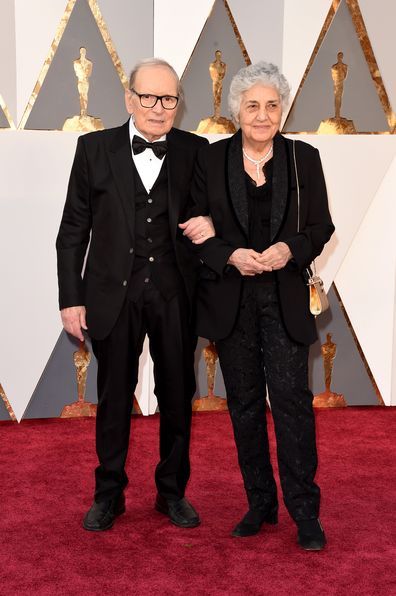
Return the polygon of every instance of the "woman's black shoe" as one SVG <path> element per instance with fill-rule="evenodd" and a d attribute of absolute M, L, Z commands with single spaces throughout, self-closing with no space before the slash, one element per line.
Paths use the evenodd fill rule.
<path fill-rule="evenodd" d="M 297 540 L 299 545 L 305 550 L 310 551 L 319 551 L 323 549 L 326 543 L 326 538 L 319 519 L 312 519 L 310 520 L 302 520 L 297 522 L 298 532 Z"/>
<path fill-rule="evenodd" d="M 248 537 L 257 534 L 260 530 L 263 523 L 273 524 L 277 524 L 278 520 L 278 503 L 265 510 L 249 510 L 233 530 L 231 534 L 234 537 Z"/>

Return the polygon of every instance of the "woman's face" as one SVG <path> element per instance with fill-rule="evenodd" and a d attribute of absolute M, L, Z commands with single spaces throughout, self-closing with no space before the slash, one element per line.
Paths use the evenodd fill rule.
<path fill-rule="evenodd" d="M 243 93 L 239 113 L 239 121 L 245 141 L 256 144 L 261 143 L 264 145 L 273 138 L 279 129 L 281 120 L 282 112 L 280 96 L 275 88 L 260 84 L 256 84 Z"/>

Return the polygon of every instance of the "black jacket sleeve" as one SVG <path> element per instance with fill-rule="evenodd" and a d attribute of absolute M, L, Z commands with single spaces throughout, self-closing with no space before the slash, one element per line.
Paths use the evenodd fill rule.
<path fill-rule="evenodd" d="M 59 305 L 60 309 L 72 306 L 84 305 L 84 298 L 82 272 L 85 256 L 89 242 L 92 223 L 90 200 L 89 173 L 87 159 L 84 144 L 84 137 L 79 137 L 70 177 L 66 200 L 62 218 L 56 242 L 58 270 L 59 298 Z"/>

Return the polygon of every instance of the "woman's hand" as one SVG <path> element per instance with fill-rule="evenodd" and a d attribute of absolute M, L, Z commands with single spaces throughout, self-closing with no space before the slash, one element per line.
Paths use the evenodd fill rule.
<path fill-rule="evenodd" d="M 271 269 L 266 263 L 262 263 L 259 259 L 261 259 L 262 255 L 252 249 L 239 248 L 234 251 L 229 258 L 228 264 L 235 266 L 243 276 L 252 276 L 263 273 L 263 271 L 270 271 Z"/>
<path fill-rule="evenodd" d="M 261 254 L 258 260 L 262 265 L 266 265 L 267 269 L 265 270 L 277 270 L 282 269 L 293 256 L 287 244 L 283 242 L 277 242 L 261 253 Z"/>
<path fill-rule="evenodd" d="M 207 240 L 207 239 L 215 236 L 215 230 L 210 216 L 197 216 L 189 219 L 185 222 L 178 225 L 183 231 L 183 235 L 185 235 L 195 244 L 201 244 Z"/>

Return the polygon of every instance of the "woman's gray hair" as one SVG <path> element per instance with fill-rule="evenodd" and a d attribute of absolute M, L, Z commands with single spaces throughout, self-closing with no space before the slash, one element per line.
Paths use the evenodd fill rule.
<path fill-rule="evenodd" d="M 289 98 L 290 88 L 288 81 L 274 64 L 261 61 L 255 64 L 252 64 L 239 70 L 232 80 L 228 97 L 228 104 L 231 115 L 235 123 L 239 124 L 239 112 L 243 93 L 250 89 L 253 85 L 260 84 L 275 88 L 281 98 L 282 110 L 286 107 Z"/>
<path fill-rule="evenodd" d="M 129 89 L 134 88 L 135 80 L 138 72 L 141 68 L 145 67 L 160 66 L 168 68 L 175 78 L 177 83 L 177 93 L 179 97 L 179 102 L 183 100 L 183 92 L 180 80 L 178 75 L 174 68 L 166 61 L 160 58 L 151 57 L 143 59 L 136 63 L 134 67 L 131 72 L 129 80 Z"/>

